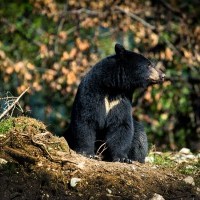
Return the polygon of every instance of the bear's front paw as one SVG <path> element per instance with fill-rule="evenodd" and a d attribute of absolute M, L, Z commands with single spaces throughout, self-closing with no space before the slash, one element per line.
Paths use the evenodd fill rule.
<path fill-rule="evenodd" d="M 127 158 L 115 158 L 114 157 L 113 162 L 119 162 L 131 164 L 132 162 L 132 160 Z"/>

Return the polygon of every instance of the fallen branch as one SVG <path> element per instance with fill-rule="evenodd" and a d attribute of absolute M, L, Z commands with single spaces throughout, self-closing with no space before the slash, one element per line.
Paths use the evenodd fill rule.
<path fill-rule="evenodd" d="M 0 120 L 14 107 L 18 102 L 23 95 L 30 89 L 28 88 L 18 97 L 17 97 L 15 101 L 0 115 Z"/>

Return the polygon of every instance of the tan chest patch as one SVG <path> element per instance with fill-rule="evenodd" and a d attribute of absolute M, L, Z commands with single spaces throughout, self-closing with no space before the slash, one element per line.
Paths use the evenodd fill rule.
<path fill-rule="evenodd" d="M 118 99 L 111 101 L 107 99 L 109 98 L 105 97 L 104 102 L 105 103 L 106 115 L 109 113 L 111 109 L 112 109 L 119 104 L 121 100 L 119 99 Z"/>

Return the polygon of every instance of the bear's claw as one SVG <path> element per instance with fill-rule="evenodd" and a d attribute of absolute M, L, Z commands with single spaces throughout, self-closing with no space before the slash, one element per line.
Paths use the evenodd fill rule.
<path fill-rule="evenodd" d="M 132 160 L 127 158 L 116 158 L 112 160 L 115 162 L 127 163 L 131 164 L 132 162 Z"/>

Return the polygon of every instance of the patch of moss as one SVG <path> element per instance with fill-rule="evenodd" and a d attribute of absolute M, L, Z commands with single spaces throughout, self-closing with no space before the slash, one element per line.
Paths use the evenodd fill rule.
<path fill-rule="evenodd" d="M 28 130 L 28 131 L 37 132 L 42 132 L 46 131 L 46 126 L 41 122 L 37 120 L 32 118 L 26 117 L 20 116 L 22 117 L 13 118 L 13 122 L 15 127 L 17 131 L 23 131 L 21 132 Z"/>
<path fill-rule="evenodd" d="M 13 128 L 13 123 L 12 118 L 7 118 L 9 119 L 6 119 L 0 122 L 0 134 L 4 134 L 9 131 L 9 130 Z"/>
<path fill-rule="evenodd" d="M 35 132 L 39 131 L 42 132 L 46 130 L 46 126 L 41 122 L 35 119 L 29 118 L 30 117 L 26 117 L 20 116 L 22 117 L 16 117 L 18 118 L 13 117 L 7 118 L 9 119 L 5 119 L 1 121 L 0 122 L 0 135 L 2 135 L 11 130 L 14 128 L 18 131 L 23 131 L 31 129 Z"/>
<path fill-rule="evenodd" d="M 158 165 L 164 167 L 173 167 L 175 165 L 174 160 L 173 162 L 170 158 L 170 155 L 167 153 L 162 153 L 164 154 L 159 155 L 161 154 L 154 154 L 149 156 L 153 157 L 153 164 Z"/>
<path fill-rule="evenodd" d="M 185 163 L 177 167 L 178 172 L 182 174 L 191 176 L 193 177 L 195 181 L 195 185 L 198 187 L 200 187 L 200 158 L 197 162 Z"/>
<path fill-rule="evenodd" d="M 198 162 L 189 163 L 185 163 L 179 166 L 179 169 L 178 169 L 180 173 L 187 175 L 195 175 L 200 174 L 200 160 L 198 160 Z"/>

